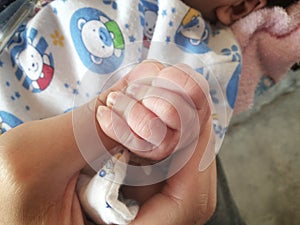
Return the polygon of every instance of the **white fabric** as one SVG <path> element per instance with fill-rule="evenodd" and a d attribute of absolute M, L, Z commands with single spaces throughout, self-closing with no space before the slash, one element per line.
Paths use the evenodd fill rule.
<path fill-rule="evenodd" d="M 119 148 L 116 154 L 110 159 L 106 163 L 93 178 L 85 174 L 81 174 L 78 181 L 77 188 L 81 204 L 90 217 L 97 223 L 101 223 L 103 221 L 108 224 L 127 224 L 134 219 L 138 212 L 139 207 L 136 201 L 127 199 L 123 199 L 121 194 L 119 194 L 121 184 L 117 182 L 120 180 L 124 180 L 126 176 L 126 164 L 129 160 L 129 154 L 127 150 Z"/>

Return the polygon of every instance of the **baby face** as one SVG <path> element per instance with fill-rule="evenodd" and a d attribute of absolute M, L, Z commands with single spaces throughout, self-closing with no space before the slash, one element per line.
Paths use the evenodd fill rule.
<path fill-rule="evenodd" d="M 186 4 L 198 10 L 202 13 L 203 17 L 211 22 L 219 21 L 225 25 L 229 25 L 241 18 L 247 15 L 253 11 L 262 8 L 266 6 L 267 0 L 181 0 Z"/>

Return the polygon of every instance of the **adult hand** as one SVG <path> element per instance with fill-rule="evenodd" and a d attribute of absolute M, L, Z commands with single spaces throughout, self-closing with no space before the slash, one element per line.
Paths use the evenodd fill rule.
<path fill-rule="evenodd" d="M 198 147 L 191 159 L 179 172 L 165 182 L 161 190 L 157 193 L 151 196 L 146 197 L 148 190 L 139 189 L 139 187 L 128 187 L 124 189 L 125 197 L 132 198 L 141 201 L 145 200 L 136 218 L 132 223 L 132 225 L 155 225 L 180 225 L 184 224 L 189 225 L 195 224 L 202 225 L 212 216 L 216 206 L 216 169 L 215 161 L 205 170 L 200 172 L 198 169 L 201 156 L 201 152 L 206 148 L 205 143 L 201 143 Z M 210 130 L 208 127 L 201 134 L 202 138 L 209 138 L 210 134 Z"/>
<path fill-rule="evenodd" d="M 77 147 L 73 132 L 71 112 L 66 114 L 43 120 L 26 123 L 15 128 L 0 136 L 0 184 L 1 188 L 0 195 L 0 224 L 29 225 L 52 224 L 65 225 L 79 225 L 88 224 L 80 205 L 75 188 L 80 170 L 85 167 L 86 163 Z M 206 147 L 207 142 L 203 141 L 198 144 L 193 156 L 180 172 L 168 180 L 160 192 L 153 193 L 153 197 L 147 198 L 133 224 L 190 224 L 199 218 L 201 223 L 211 216 L 215 203 L 216 178 L 214 163 L 205 171 L 199 172 L 198 167 L 201 156 Z M 211 123 L 207 122 L 203 127 L 201 134 L 204 140 L 207 140 L 210 134 Z M 105 144 L 108 149 L 116 144 L 111 140 L 106 139 Z M 126 192 L 130 195 L 132 188 L 128 187 Z M 100 131 L 100 136 L 104 138 L 104 133 Z M 142 188 L 137 194 L 143 192 Z M 163 217 L 158 221 L 159 216 Z"/>
<path fill-rule="evenodd" d="M 76 183 L 79 172 L 85 165 L 85 162 L 77 148 L 72 129 L 72 114 L 65 114 L 60 116 L 44 120 L 25 123 L 7 132 L 0 136 L 0 224 L 31 225 L 49 224 L 68 225 L 83 225 L 84 221 L 79 202 L 75 190 Z"/>

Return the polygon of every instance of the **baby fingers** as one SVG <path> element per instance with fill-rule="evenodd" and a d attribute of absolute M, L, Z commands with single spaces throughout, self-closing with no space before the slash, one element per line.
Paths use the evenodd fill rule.
<path fill-rule="evenodd" d="M 98 115 L 98 121 L 103 131 L 112 138 L 125 146 L 130 150 L 141 156 L 153 159 L 161 159 L 170 154 L 176 145 L 176 141 L 174 141 L 175 132 L 167 127 L 166 125 L 159 117 L 136 100 L 120 92 L 113 92 L 108 95 L 107 102 L 108 107 L 100 107 L 101 115 Z"/>
<path fill-rule="evenodd" d="M 158 116 L 167 126 L 175 131 L 180 137 L 181 142 L 177 149 L 178 149 L 190 144 L 191 141 L 194 141 L 194 138 L 198 137 L 200 128 L 202 124 L 202 121 L 199 117 L 199 112 L 192 100 L 189 97 L 184 91 L 183 89 L 177 86 L 173 83 L 169 82 L 168 88 L 163 88 L 135 83 L 129 86 L 126 91 L 128 93 L 133 97 L 141 102 L 146 108 L 150 110 Z M 167 83 L 168 81 L 159 77 L 160 83 Z M 156 80 L 158 78 L 153 78 Z"/>
<path fill-rule="evenodd" d="M 151 143 L 156 146 L 160 145 L 162 141 L 166 135 L 167 131 L 167 126 L 152 112 L 145 107 L 139 102 L 132 98 L 120 92 L 113 92 L 108 95 L 107 101 L 107 105 L 127 122 L 129 126 L 137 135 Z"/>
<path fill-rule="evenodd" d="M 132 131 L 126 121 L 120 116 L 110 108 L 109 108 L 105 106 L 99 106 L 97 112 L 97 119 L 100 126 L 104 133 L 110 137 L 124 146 L 131 150 L 134 146 L 134 150 L 138 151 L 148 151 L 152 149 L 154 147 L 150 143 L 141 138 Z"/>

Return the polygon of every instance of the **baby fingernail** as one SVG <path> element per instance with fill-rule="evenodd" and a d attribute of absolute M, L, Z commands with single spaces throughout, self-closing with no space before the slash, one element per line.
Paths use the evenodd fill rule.
<path fill-rule="evenodd" d="M 137 94 L 140 86 L 137 84 L 131 84 L 126 90 L 127 93 L 134 96 L 135 95 Z"/>
<path fill-rule="evenodd" d="M 107 106 L 111 107 L 116 103 L 117 97 L 120 95 L 116 92 L 111 92 L 107 97 L 107 98 L 106 102 Z"/>

